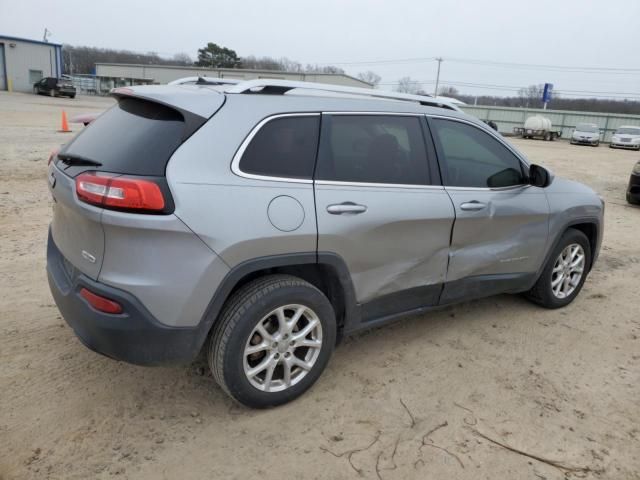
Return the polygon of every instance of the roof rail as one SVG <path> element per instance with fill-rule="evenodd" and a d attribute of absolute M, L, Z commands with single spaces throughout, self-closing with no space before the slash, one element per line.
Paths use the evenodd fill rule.
<path fill-rule="evenodd" d="M 233 79 L 218 77 L 196 76 L 192 77 L 186 77 L 174 80 L 168 83 L 168 85 L 180 85 L 184 84 L 207 85 L 234 85 L 242 82 L 242 80 L 237 79 Z"/>
<path fill-rule="evenodd" d="M 295 81 L 271 79 L 257 79 L 241 82 L 225 90 L 226 93 L 237 94 L 257 93 L 276 94 L 283 94 L 291 90 L 301 89 L 360 96 L 364 96 L 389 100 L 418 102 L 420 105 L 452 109 L 450 110 L 460 111 L 459 107 L 452 103 L 438 98 L 426 95 L 415 95 L 374 89 L 370 89 L 354 87 L 346 87 L 328 84 L 299 81 Z"/>

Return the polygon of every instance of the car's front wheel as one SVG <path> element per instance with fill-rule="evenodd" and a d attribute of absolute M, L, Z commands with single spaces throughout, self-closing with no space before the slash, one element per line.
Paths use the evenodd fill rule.
<path fill-rule="evenodd" d="M 208 356 L 209 364 L 215 379 L 226 392 L 239 402 L 249 407 L 260 408 L 275 406 L 291 401 L 306 391 L 318 378 L 326 366 L 335 345 L 336 335 L 335 315 L 331 304 L 324 294 L 311 284 L 299 278 L 287 275 L 272 275 L 249 282 L 234 293 L 225 306 L 212 335 Z"/>
<path fill-rule="evenodd" d="M 547 308 L 559 308 L 567 305 L 573 301 L 580 291 L 584 283 L 591 264 L 591 250 L 589 241 L 584 233 L 576 229 L 570 228 L 563 235 L 551 255 L 535 286 L 525 295 L 532 301 Z"/>

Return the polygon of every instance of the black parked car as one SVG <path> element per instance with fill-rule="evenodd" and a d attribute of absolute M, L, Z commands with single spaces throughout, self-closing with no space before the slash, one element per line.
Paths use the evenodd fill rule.
<path fill-rule="evenodd" d="M 34 94 L 43 94 L 53 96 L 67 96 L 74 99 L 76 95 L 76 89 L 69 80 L 52 77 L 47 77 L 42 79 L 34 84 Z"/>
<path fill-rule="evenodd" d="M 630 178 L 626 195 L 627 202 L 636 205 L 640 205 L 640 160 L 635 165 L 632 171 Z"/>

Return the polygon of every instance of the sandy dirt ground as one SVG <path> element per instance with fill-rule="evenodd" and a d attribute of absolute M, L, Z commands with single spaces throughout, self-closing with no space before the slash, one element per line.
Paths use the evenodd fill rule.
<path fill-rule="evenodd" d="M 109 99 L 85 97 L 69 100 L 1 92 L 0 97 L 0 479 L 177 479 L 315 478 L 320 479 L 551 479 L 574 478 L 640 479 L 640 215 L 640 209 L 625 205 L 624 192 L 632 166 L 640 157 L 639 153 L 569 145 L 565 142 L 513 141 L 535 162 L 551 167 L 556 173 L 588 184 L 606 198 L 606 232 L 600 259 L 577 300 L 564 310 L 543 310 L 516 296 L 499 296 L 408 319 L 388 327 L 349 338 L 340 345 L 319 383 L 295 403 L 267 411 L 250 411 L 235 404 L 219 389 L 203 363 L 176 368 L 143 368 L 112 361 L 85 349 L 60 317 L 48 289 L 45 272 L 45 242 L 51 207 L 46 185 L 46 160 L 50 149 L 70 139 L 70 134 L 57 133 L 62 108 L 70 115 L 103 110 L 113 102 Z"/>

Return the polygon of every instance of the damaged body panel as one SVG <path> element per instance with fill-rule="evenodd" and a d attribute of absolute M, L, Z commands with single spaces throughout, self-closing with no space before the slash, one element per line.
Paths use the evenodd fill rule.
<path fill-rule="evenodd" d="M 466 298 L 466 293 L 457 281 L 464 279 L 470 279 L 464 284 L 472 288 L 474 276 L 478 282 L 484 283 L 486 276 L 521 274 L 533 274 L 538 271 L 543 260 L 548 238 L 549 206 L 543 189 L 531 186 L 525 186 L 502 191 L 487 190 L 481 191 L 447 189 L 456 210 L 456 218 L 452 233 L 446 282 L 442 299 L 443 303 L 448 303 L 458 298 Z M 465 210 L 465 205 L 477 205 L 478 210 Z"/>
<path fill-rule="evenodd" d="M 336 252 L 345 260 L 354 284 L 357 302 L 361 304 L 381 296 L 416 287 L 440 285 L 444 282 L 448 260 L 448 248 L 454 214 L 450 200 L 443 188 L 390 188 L 354 186 L 316 185 L 316 194 L 318 226 L 318 250 Z M 325 206 L 347 202 L 366 206 L 367 210 L 361 214 L 350 214 L 338 215 L 329 213 Z M 425 303 L 437 303 L 437 295 L 432 298 L 425 299 Z"/>

